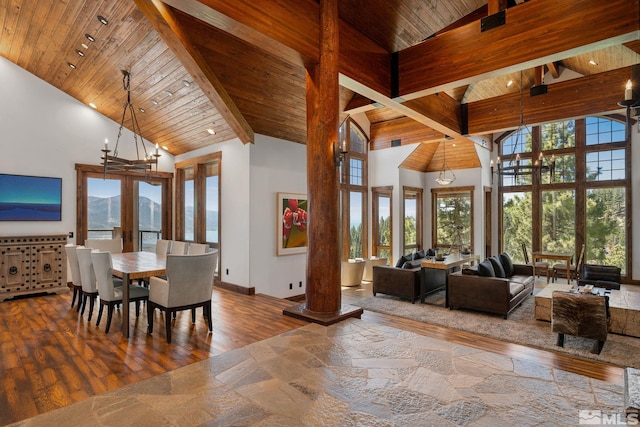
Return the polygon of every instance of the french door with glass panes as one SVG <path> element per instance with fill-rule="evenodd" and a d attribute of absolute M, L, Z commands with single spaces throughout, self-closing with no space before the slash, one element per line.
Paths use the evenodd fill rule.
<path fill-rule="evenodd" d="M 146 175 L 121 173 L 104 175 L 91 166 L 77 166 L 78 176 L 78 217 L 77 244 L 83 244 L 85 239 L 109 239 L 121 233 L 124 252 L 137 251 L 154 251 L 156 239 L 171 239 L 171 209 L 165 208 L 172 205 L 171 200 L 172 173 L 152 173 Z"/>

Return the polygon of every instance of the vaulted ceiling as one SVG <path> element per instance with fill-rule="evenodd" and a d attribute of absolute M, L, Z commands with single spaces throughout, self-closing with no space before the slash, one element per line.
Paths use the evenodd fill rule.
<path fill-rule="evenodd" d="M 457 143 L 446 155 L 461 159 L 450 166 L 456 168 L 479 165 L 469 135 L 481 136 L 489 149 L 492 141 L 483 135 L 516 127 L 520 119 L 518 111 L 522 102 L 527 124 L 595 114 L 622 113 L 617 103 L 638 57 L 639 8 L 635 0 L 567 0 L 493 1 L 381 0 L 339 0 L 341 113 L 365 112 L 371 123 L 372 150 L 387 148 L 395 138 L 403 144 L 421 144 L 403 167 L 424 171 L 440 168 L 438 144 L 449 134 Z M 257 133 L 304 144 L 306 140 L 305 67 L 317 62 L 319 32 L 317 0 L 266 0 L 254 2 L 214 0 L 14 0 L 0 10 L 0 55 L 86 104 L 93 103 L 100 112 L 119 123 L 125 98 L 120 70 L 130 70 L 132 99 L 144 137 L 177 155 L 236 137 L 247 144 Z M 571 73 L 573 80 L 549 84 L 548 94 L 529 97 L 529 87 L 543 83 L 544 72 L 560 79 Z M 506 2 L 510 7 L 503 11 L 504 24 L 481 32 L 494 19 L 484 19 Z"/>

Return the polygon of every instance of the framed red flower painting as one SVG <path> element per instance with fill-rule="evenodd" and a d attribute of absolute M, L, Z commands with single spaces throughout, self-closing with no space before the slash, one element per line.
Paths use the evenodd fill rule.
<path fill-rule="evenodd" d="M 276 235 L 277 246 L 276 251 L 278 256 L 305 253 L 307 247 L 308 203 L 306 194 L 292 193 L 285 193 L 277 192 L 277 237 Z"/>

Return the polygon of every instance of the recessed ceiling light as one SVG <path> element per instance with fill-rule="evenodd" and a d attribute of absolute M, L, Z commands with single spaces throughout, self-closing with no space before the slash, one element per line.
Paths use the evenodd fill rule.
<path fill-rule="evenodd" d="M 592 59 L 590 61 L 589 59 L 589 64 L 594 66 L 597 65 L 598 65 L 596 61 Z"/>
<path fill-rule="evenodd" d="M 506 85 L 506 87 L 510 87 L 513 83 L 513 80 L 509 80 Z"/>
<path fill-rule="evenodd" d="M 89 46 L 85 43 L 81 43 L 81 45 L 84 49 L 88 49 Z"/>
<path fill-rule="evenodd" d="M 151 103 L 154 105 L 158 105 L 158 101 L 154 100 L 151 100 Z"/>
<path fill-rule="evenodd" d="M 164 91 L 164 93 L 168 96 L 173 96 L 173 93 L 167 90 L 168 91 Z"/>
<path fill-rule="evenodd" d="M 95 42 L 97 40 L 94 37 L 87 33 L 86 35 L 85 33 L 85 37 L 91 42 Z"/>
<path fill-rule="evenodd" d="M 71 69 L 75 69 L 77 68 L 76 65 L 72 64 L 74 63 L 69 62 L 67 63 L 68 65 Z"/>
<path fill-rule="evenodd" d="M 214 135 L 216 134 L 214 133 L 216 133 L 214 129 L 210 128 L 208 128 L 207 131 L 209 134 Z"/>
<path fill-rule="evenodd" d="M 163 150 L 168 151 L 168 148 L 166 146 L 162 146 Z"/>
<path fill-rule="evenodd" d="M 102 23 L 104 25 L 108 25 L 108 20 L 102 16 L 100 15 L 98 15 L 97 18 L 101 24 Z"/>
<path fill-rule="evenodd" d="M 88 104 L 91 108 L 96 109 L 97 109 L 97 107 L 95 103 L 91 102 Z"/>
<path fill-rule="evenodd" d="M 141 107 L 139 107 L 139 110 L 141 113 L 145 113 L 145 109 Z"/>
<path fill-rule="evenodd" d="M 182 83 L 183 83 L 185 87 L 188 87 L 192 84 L 189 81 L 185 80 L 183 80 Z"/>
<path fill-rule="evenodd" d="M 85 56 L 84 52 L 83 52 L 80 50 L 76 50 L 76 52 L 79 56 L 83 57 Z"/>

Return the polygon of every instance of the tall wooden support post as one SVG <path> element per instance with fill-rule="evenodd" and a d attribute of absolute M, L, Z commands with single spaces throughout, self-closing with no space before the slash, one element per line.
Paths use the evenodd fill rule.
<path fill-rule="evenodd" d="M 492 15 L 506 9 L 507 7 L 507 0 L 488 0 L 487 7 L 488 5 L 488 15 Z"/>
<path fill-rule="evenodd" d="M 338 73 L 339 47 L 338 28 L 339 24 L 338 11 L 338 0 L 320 0 L 320 62 L 307 67 L 306 79 L 307 101 L 307 181 L 309 222 L 307 230 L 308 234 L 306 292 L 306 303 L 285 309 L 284 314 L 325 325 L 333 324 L 350 317 L 360 317 L 363 311 L 361 308 L 341 305 L 340 223 L 338 167 L 335 162 L 334 146 L 338 139 L 339 113 L 339 92 Z"/>

